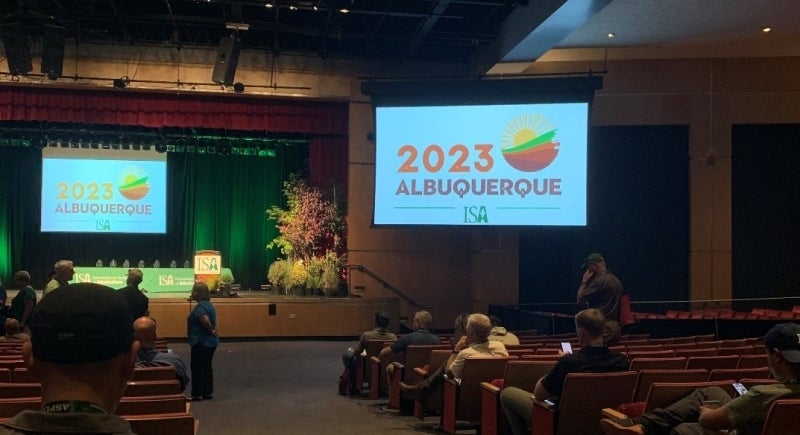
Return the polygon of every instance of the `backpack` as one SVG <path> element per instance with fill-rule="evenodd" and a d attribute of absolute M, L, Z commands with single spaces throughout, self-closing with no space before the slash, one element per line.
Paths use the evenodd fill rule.
<path fill-rule="evenodd" d="M 346 396 L 353 395 L 354 387 L 349 368 L 345 368 L 342 374 L 339 378 L 338 383 L 338 391 L 340 395 Z"/>

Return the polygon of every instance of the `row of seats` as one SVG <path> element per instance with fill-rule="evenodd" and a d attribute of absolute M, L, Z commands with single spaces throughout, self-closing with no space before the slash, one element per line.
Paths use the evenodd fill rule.
<path fill-rule="evenodd" d="M 154 367 L 138 367 L 134 369 L 132 381 L 168 381 L 176 379 L 175 367 L 170 366 L 158 366 Z M 32 372 L 29 371 L 27 366 L 23 367 L 15 367 L 11 369 L 7 367 L 0 368 L 0 384 L 7 383 L 38 383 L 39 379 L 34 376 Z"/>
<path fill-rule="evenodd" d="M 686 310 L 667 310 L 667 312 L 662 314 L 657 313 L 637 312 L 633 313 L 634 319 L 729 319 L 752 320 L 789 320 L 800 319 L 800 306 L 795 306 L 790 310 L 784 310 L 761 308 L 753 308 L 749 312 L 726 309 L 712 309 L 694 310 L 690 311 Z"/>

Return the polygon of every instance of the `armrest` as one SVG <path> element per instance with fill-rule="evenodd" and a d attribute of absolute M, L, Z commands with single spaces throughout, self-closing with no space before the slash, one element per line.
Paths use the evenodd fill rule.
<path fill-rule="evenodd" d="M 557 410 L 554 404 L 544 401 L 537 400 L 532 394 L 531 398 L 533 405 L 532 415 L 531 419 L 532 433 L 538 435 L 555 435 L 558 415 Z"/>
<path fill-rule="evenodd" d="M 619 420 L 628 418 L 628 416 L 627 415 L 612 408 L 603 408 L 601 411 L 602 418 L 606 418 L 617 419 Z"/>
<path fill-rule="evenodd" d="M 499 394 L 501 390 L 501 389 L 495 386 L 488 382 L 480 382 L 480 387 L 488 392 L 495 394 Z"/>
<path fill-rule="evenodd" d="M 400 387 L 400 383 L 404 377 L 405 364 L 398 362 L 392 362 L 391 364 L 394 369 L 390 380 L 389 391 L 389 399 L 388 408 L 393 409 L 400 409 L 400 405 L 402 393 Z"/>
<path fill-rule="evenodd" d="M 414 370 L 415 375 L 422 379 L 427 378 L 428 374 L 429 374 L 427 370 L 424 369 L 419 367 L 416 367 L 412 370 Z"/>
<path fill-rule="evenodd" d="M 380 388 L 382 375 L 381 370 L 381 361 L 379 357 L 373 356 L 370 359 L 369 371 L 370 383 L 369 399 L 378 399 L 380 395 Z"/>
<path fill-rule="evenodd" d="M 445 375 L 444 378 L 444 396 L 442 412 L 441 411 L 440 425 L 443 430 L 448 433 L 455 433 L 456 423 L 456 410 L 459 386 L 459 382 Z"/>
<path fill-rule="evenodd" d="M 500 395 L 501 389 L 488 382 L 480 382 L 481 406 L 481 416 L 479 433 L 482 435 L 497 435 L 503 433 L 508 433 L 508 424 L 504 422 L 500 423 L 504 419 L 500 402 Z"/>

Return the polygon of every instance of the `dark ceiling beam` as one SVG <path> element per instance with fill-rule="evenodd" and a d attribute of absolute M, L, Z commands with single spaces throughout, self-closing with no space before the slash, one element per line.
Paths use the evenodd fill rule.
<path fill-rule="evenodd" d="M 414 35 L 413 36 L 406 51 L 405 56 L 407 58 L 411 56 L 419 46 L 442 15 L 452 0 L 437 0 L 435 3 L 430 13 Z"/>
<path fill-rule="evenodd" d="M 576 29 L 580 27 L 613 0 L 541 0 L 526 6 L 519 6 L 504 20 L 499 34 L 492 43 L 479 51 L 476 61 L 476 74 L 483 74 L 496 64 L 502 62 L 533 62 L 556 45 Z"/>

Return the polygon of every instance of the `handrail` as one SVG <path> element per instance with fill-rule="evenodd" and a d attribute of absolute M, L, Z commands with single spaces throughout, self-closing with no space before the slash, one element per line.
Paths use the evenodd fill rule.
<path fill-rule="evenodd" d="M 430 308 L 430 305 L 425 304 L 418 302 L 407 295 L 382 278 L 374 272 L 362 265 L 358 264 L 348 264 L 344 266 L 349 270 L 353 270 L 354 269 L 365 274 L 380 283 L 386 289 L 394 293 L 409 304 L 409 305 L 420 308 Z M 348 284 L 350 280 L 348 275 Z"/>

